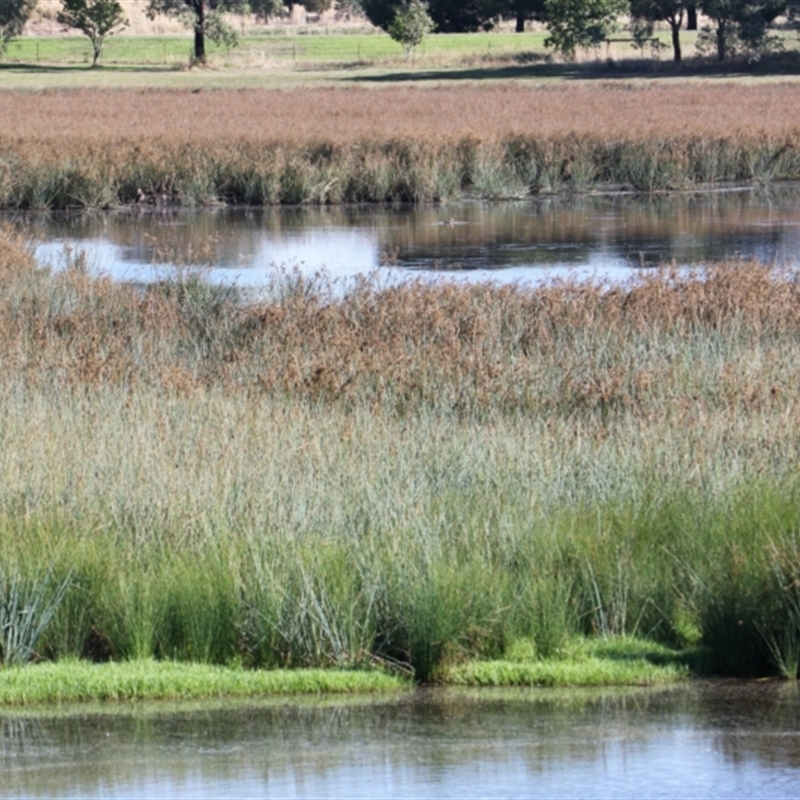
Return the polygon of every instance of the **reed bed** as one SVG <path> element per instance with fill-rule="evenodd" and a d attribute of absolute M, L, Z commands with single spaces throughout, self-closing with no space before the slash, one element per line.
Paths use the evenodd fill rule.
<path fill-rule="evenodd" d="M 466 195 L 493 198 L 523 197 L 544 192 L 583 191 L 599 186 L 649 191 L 728 182 L 764 182 L 799 179 L 800 163 L 796 143 L 800 125 L 791 83 L 766 86 L 721 85 L 640 86 L 630 82 L 619 86 L 513 87 L 437 89 L 348 89 L 276 91 L 167 92 L 84 91 L 34 94 L 0 93 L 0 208 L 110 207 L 122 204 L 279 204 L 443 201 Z"/>
<path fill-rule="evenodd" d="M 139 290 L 89 275 L 78 259 L 60 273 L 36 267 L 23 240 L 5 232 L 0 250 L 0 336 L 2 419 L 0 426 L 0 562 L 19 596 L 38 596 L 43 610 L 60 601 L 33 649 L 33 659 L 169 659 L 266 667 L 382 665 L 425 681 L 441 678 L 470 659 L 507 660 L 526 647 L 532 658 L 569 657 L 572 637 L 635 634 L 677 647 L 707 647 L 709 669 L 720 674 L 796 674 L 800 567 L 797 458 L 800 430 L 795 388 L 800 377 L 800 287 L 794 273 L 737 263 L 691 275 L 664 272 L 620 286 L 561 283 L 536 288 L 416 283 L 386 287 L 377 276 L 344 287 L 287 273 L 275 281 L 267 298 L 251 303 L 194 275 Z"/>

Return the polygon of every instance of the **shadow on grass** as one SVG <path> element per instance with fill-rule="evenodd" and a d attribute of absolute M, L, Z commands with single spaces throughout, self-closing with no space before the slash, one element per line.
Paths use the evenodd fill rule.
<path fill-rule="evenodd" d="M 94 67 L 90 64 L 81 63 L 69 64 L 42 64 L 17 62 L 11 63 L 0 61 L 0 74 L 5 73 L 12 75 L 32 74 L 37 75 L 61 75 L 73 73 L 142 73 L 146 74 L 173 73 L 185 67 L 187 65 L 170 65 L 128 64 L 102 63 Z"/>
<path fill-rule="evenodd" d="M 752 62 L 737 60 L 721 63 L 704 59 L 687 59 L 680 63 L 642 59 L 605 60 L 577 63 L 530 63 L 494 65 L 490 64 L 448 69 L 426 70 L 408 70 L 378 75 L 361 75 L 342 79 L 353 82 L 396 83 L 421 83 L 435 81 L 467 81 L 535 79 L 587 80 L 598 79 L 605 80 L 639 78 L 663 79 L 674 78 L 701 77 L 729 79 L 739 77 L 800 75 L 800 52 L 771 56 Z"/>
<path fill-rule="evenodd" d="M 710 675 L 711 655 L 710 650 L 706 647 L 694 647 L 681 650 L 674 650 L 650 643 L 645 640 L 631 640 L 627 639 L 617 640 L 612 639 L 606 642 L 601 641 L 593 645 L 591 651 L 593 656 L 612 661 L 631 661 L 644 660 L 656 666 L 667 666 L 672 665 L 685 668 L 695 675 Z"/>

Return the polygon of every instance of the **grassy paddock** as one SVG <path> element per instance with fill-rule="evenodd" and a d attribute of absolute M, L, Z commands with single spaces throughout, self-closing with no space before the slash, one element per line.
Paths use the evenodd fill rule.
<path fill-rule="evenodd" d="M 765 87 L 725 86 L 571 86 L 553 90 L 506 85 L 496 90 L 466 87 L 444 91 L 407 88 L 213 92 L 76 92 L 41 94 L 0 94 L 0 207 L 13 209 L 104 208 L 127 204 L 305 204 L 444 201 L 461 197 L 523 198 L 542 193 L 589 190 L 599 187 L 648 191 L 730 183 L 760 183 L 800 179 L 799 117 L 793 85 L 787 83 Z"/>
<path fill-rule="evenodd" d="M 113 35 L 105 40 L 100 65 L 134 64 L 139 66 L 187 64 L 193 51 L 193 40 L 184 36 L 122 37 Z M 36 65 L 64 65 L 91 64 L 93 54 L 90 39 L 82 36 L 56 37 L 22 37 L 11 41 L 8 45 L 2 63 Z M 212 57 L 219 49 L 210 41 L 207 46 Z"/>
<path fill-rule="evenodd" d="M 230 66 L 240 64 L 251 65 L 258 60 L 281 67 L 338 64 L 363 65 L 376 62 L 387 62 L 394 65 L 409 64 L 403 56 L 402 47 L 387 35 L 378 31 L 371 33 L 290 34 L 246 35 L 241 38 L 239 47 L 229 50 L 210 41 L 206 42 L 207 54 L 212 67 Z M 414 66 L 449 63 L 454 66 L 466 60 L 524 53 L 538 53 L 543 60 L 546 55 L 544 44 L 546 34 L 542 32 L 522 37 L 512 33 L 439 35 L 428 37 L 415 55 Z M 106 39 L 100 65 L 112 68 L 116 65 L 131 65 L 188 64 L 194 48 L 191 33 L 181 36 L 113 36 Z M 62 37 L 22 37 L 14 40 L 8 45 L 4 58 L 5 63 L 56 65 L 91 63 L 91 45 L 88 38 L 79 36 Z"/>
<path fill-rule="evenodd" d="M 795 387 L 800 383 L 800 285 L 793 273 L 736 263 L 695 276 L 663 273 L 620 287 L 559 283 L 535 289 L 415 283 L 386 289 L 376 277 L 343 288 L 289 274 L 275 280 L 269 297 L 250 306 L 192 276 L 139 290 L 89 276 L 79 262 L 56 275 L 33 265 L 25 242 L 5 233 L 0 248 L 0 355 L 4 368 L 0 381 L 0 581 L 4 661 L 150 659 L 268 667 L 353 667 L 379 663 L 424 680 L 440 679 L 469 660 L 512 661 L 524 650 L 529 661 L 556 657 L 575 636 L 605 638 L 634 634 L 675 648 L 707 647 L 709 670 L 719 674 L 797 674 L 800 634 L 800 511 L 797 458 L 800 429 Z"/>
<path fill-rule="evenodd" d="M 579 51 L 576 62 L 564 62 L 543 44 L 547 35 L 543 30 L 518 35 L 507 30 L 484 33 L 431 35 L 409 59 L 388 35 L 369 27 L 266 28 L 250 25 L 240 18 L 230 19 L 236 30 L 242 32 L 239 46 L 230 50 L 207 41 L 208 69 L 192 68 L 192 36 L 178 21 L 161 17 L 154 23 L 141 19 L 127 30 L 136 34 L 107 37 L 99 68 L 92 68 L 88 38 L 77 35 L 25 36 L 11 41 L 0 63 L 4 89 L 29 91 L 89 87 L 117 89 L 121 87 L 203 89 L 214 88 L 326 86 L 364 84 L 421 85 L 496 84 L 510 79 L 531 84 L 608 80 L 712 80 L 727 78 L 742 83 L 796 79 L 797 37 L 790 31 L 779 32 L 784 50 L 753 61 L 738 56 L 721 64 L 713 58 L 698 56 L 695 49 L 696 33 L 683 31 L 681 36 L 684 59 L 680 65 L 672 62 L 669 30 L 657 30 L 658 47 L 635 48 L 630 41 L 607 42 L 601 47 Z"/>

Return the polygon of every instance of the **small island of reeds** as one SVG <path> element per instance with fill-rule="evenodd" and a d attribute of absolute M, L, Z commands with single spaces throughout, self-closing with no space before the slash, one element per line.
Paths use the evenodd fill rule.
<path fill-rule="evenodd" d="M 0 241 L 0 399 L 0 610 L 2 614 L 0 696 L 19 703 L 37 686 L 95 685 L 72 695 L 113 698 L 101 670 L 128 672 L 115 696 L 182 696 L 182 689 L 134 689 L 158 684 L 159 670 L 197 682 L 198 694 L 219 694 L 219 670 L 229 670 L 234 693 L 300 689 L 304 678 L 285 678 L 280 670 L 332 670 L 309 690 L 402 686 L 409 680 L 480 685 L 652 682 L 699 674 L 796 677 L 800 652 L 800 405 L 800 285 L 794 272 L 741 262 L 690 272 L 654 271 L 619 285 L 559 281 L 536 287 L 413 281 L 390 286 L 376 274 L 345 286 L 288 272 L 278 276 L 258 301 L 190 274 L 138 288 L 89 274 L 79 257 L 59 272 L 36 265 L 26 241 L 5 230 Z M 23 694 L 6 695 L 15 680 Z"/>

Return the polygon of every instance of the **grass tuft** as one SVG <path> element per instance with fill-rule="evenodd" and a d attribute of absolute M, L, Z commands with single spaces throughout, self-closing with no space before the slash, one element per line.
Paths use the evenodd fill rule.
<path fill-rule="evenodd" d="M 288 694 L 357 693 L 398 691 L 408 685 L 402 679 L 377 671 L 309 670 L 280 670 L 258 671 L 229 667 L 169 662 L 141 659 L 136 661 L 98 664 L 76 661 L 66 661 L 33 665 L 22 668 L 7 667 L 0 669 L 0 705 L 20 705 L 82 701 L 165 700 Z"/>
<path fill-rule="evenodd" d="M 457 685 L 486 686 L 540 686 L 544 687 L 622 685 L 650 685 L 686 680 L 691 674 L 685 654 L 650 642 L 624 638 L 597 641 L 573 640 L 554 657 L 538 660 L 527 643 L 516 642 L 511 646 L 508 660 L 475 661 L 449 669 L 444 679 L 445 683 Z"/>

